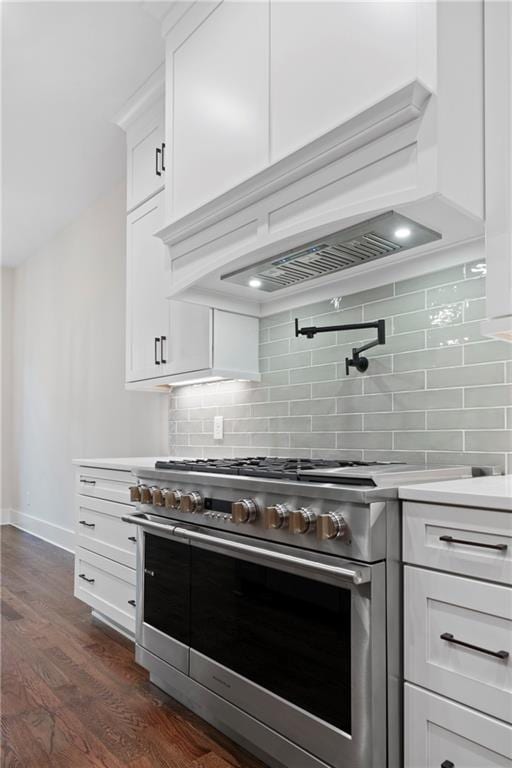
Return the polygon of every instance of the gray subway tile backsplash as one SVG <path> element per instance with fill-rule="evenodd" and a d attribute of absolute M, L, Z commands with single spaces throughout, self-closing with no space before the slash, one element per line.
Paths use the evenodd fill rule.
<path fill-rule="evenodd" d="M 352 459 L 404 461 L 414 463 L 494 465 L 512 471 L 512 345 L 487 339 L 480 334 L 480 320 L 485 317 L 485 263 L 473 261 L 406 280 L 317 303 L 263 318 L 260 324 L 261 383 L 230 381 L 178 388 L 171 392 L 169 437 L 171 451 L 194 456 L 279 455 Z M 296 315 L 302 324 L 328 325 L 386 318 L 387 345 L 368 351 L 369 370 L 361 375 L 353 369 L 346 378 L 344 360 L 353 346 L 373 338 L 373 331 L 319 334 L 311 340 L 293 335 Z M 224 440 L 213 440 L 213 416 L 224 415 Z"/>

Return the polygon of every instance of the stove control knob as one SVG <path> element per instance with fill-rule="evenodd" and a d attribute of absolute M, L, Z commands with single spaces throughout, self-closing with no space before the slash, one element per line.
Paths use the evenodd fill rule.
<path fill-rule="evenodd" d="M 136 486 L 131 486 L 129 487 L 130 495 L 130 501 L 135 502 L 140 502 L 141 500 L 140 485 L 134 485 Z"/>
<path fill-rule="evenodd" d="M 283 504 L 278 504 L 264 508 L 264 524 L 266 529 L 277 529 L 281 528 L 287 524 L 290 512 L 288 507 Z"/>
<path fill-rule="evenodd" d="M 166 488 L 162 490 L 162 494 L 164 501 L 165 507 L 169 509 L 178 509 L 180 505 L 181 497 L 182 499 L 182 491 L 177 489 L 173 489 L 171 490 Z"/>
<path fill-rule="evenodd" d="M 198 492 L 192 491 L 182 495 L 180 501 L 180 511 L 189 513 L 193 513 L 200 512 L 203 505 L 203 501 L 201 496 Z"/>
<path fill-rule="evenodd" d="M 164 502 L 163 495 L 161 489 L 157 486 L 151 486 L 150 491 L 153 505 L 158 506 L 164 506 Z"/>
<path fill-rule="evenodd" d="M 317 527 L 317 535 L 319 540 L 333 539 L 338 538 L 345 541 L 349 536 L 349 528 L 343 516 L 336 512 L 327 512 L 329 513 L 319 515 Z"/>
<path fill-rule="evenodd" d="M 256 518 L 258 511 L 258 505 L 254 499 L 241 499 L 232 503 L 232 512 L 231 519 L 235 524 L 252 522 Z"/>
<path fill-rule="evenodd" d="M 290 511 L 289 520 L 289 528 L 291 533 L 298 534 L 304 534 L 314 529 L 317 517 L 315 512 L 307 508 L 302 508 L 291 512 Z"/>
<path fill-rule="evenodd" d="M 140 486 L 139 484 L 140 500 L 141 504 L 152 504 L 152 497 L 150 489 L 148 486 L 141 484 Z"/>

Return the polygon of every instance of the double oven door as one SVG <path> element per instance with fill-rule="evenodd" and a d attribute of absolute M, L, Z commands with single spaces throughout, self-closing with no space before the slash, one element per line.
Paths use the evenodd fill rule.
<path fill-rule="evenodd" d="M 315 555 L 293 547 L 276 546 L 239 536 L 184 526 L 149 514 L 136 516 L 141 529 L 138 550 L 137 643 L 327 764 L 339 768 L 382 768 L 386 763 L 386 680 L 385 563 L 363 566 L 335 557 Z"/>

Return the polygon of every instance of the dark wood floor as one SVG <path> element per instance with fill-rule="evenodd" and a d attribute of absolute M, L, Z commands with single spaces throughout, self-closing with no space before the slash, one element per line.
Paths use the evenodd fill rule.
<path fill-rule="evenodd" d="M 262 764 L 235 745 L 228 739 L 149 683 L 147 672 L 134 663 L 132 644 L 116 633 L 92 621 L 88 607 L 73 597 L 73 558 L 71 554 L 9 526 L 0 528 L 2 539 L 1 660 L 2 684 L 1 717 L 2 733 L 1 768 L 125 768 L 262 768 Z"/>

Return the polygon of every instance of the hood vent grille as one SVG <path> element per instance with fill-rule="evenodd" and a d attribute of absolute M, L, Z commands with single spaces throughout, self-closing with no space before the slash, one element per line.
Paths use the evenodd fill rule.
<path fill-rule="evenodd" d="M 392 211 L 334 234 L 321 240 L 268 259 L 255 265 L 221 276 L 223 280 L 269 292 L 280 290 L 299 283 L 353 267 L 439 239 L 442 235 Z"/>

